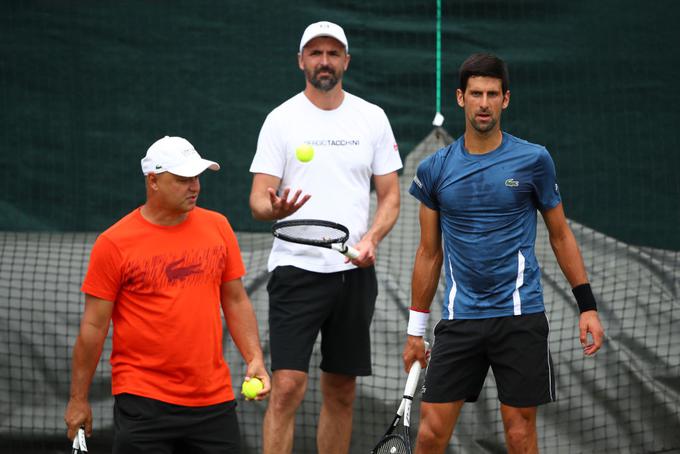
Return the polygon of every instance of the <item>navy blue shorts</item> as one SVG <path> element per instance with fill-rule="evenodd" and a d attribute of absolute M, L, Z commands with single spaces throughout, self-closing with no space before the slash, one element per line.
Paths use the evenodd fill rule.
<path fill-rule="evenodd" d="M 492 368 L 498 391 L 499 400 L 504 404 L 515 407 L 532 407 L 555 400 L 554 370 L 548 344 L 549 326 L 545 312 L 533 314 L 483 319 L 441 320 L 434 329 L 435 339 L 423 387 L 422 401 L 434 403 L 443 403 L 461 400 L 472 402 L 477 400 L 490 367 Z"/>
<path fill-rule="evenodd" d="M 322 337 L 321 344 L 322 361 L 320 367 L 325 372 L 356 376 L 371 375 L 370 326 L 374 311 L 377 294 L 377 281 L 374 267 L 360 268 L 331 273 L 320 273 L 303 270 L 292 266 L 279 266 L 272 271 L 267 288 L 269 295 L 269 319 L 271 362 L 271 370 L 288 369 L 308 372 L 313 346 L 320 331 Z"/>
<path fill-rule="evenodd" d="M 171 404 L 148 398 L 130 394 L 120 394 L 115 396 L 114 411 L 114 439 L 113 454 L 140 454 L 144 453 L 169 454 L 194 453 L 211 454 L 240 454 L 240 433 L 235 409 L 237 401 L 230 401 L 214 405 L 198 407 L 190 407 Z"/>

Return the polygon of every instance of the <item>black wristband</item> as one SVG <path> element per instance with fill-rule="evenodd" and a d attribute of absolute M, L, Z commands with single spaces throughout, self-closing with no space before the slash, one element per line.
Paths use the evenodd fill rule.
<path fill-rule="evenodd" d="M 577 286 L 572 289 L 572 292 L 576 300 L 580 313 L 591 310 L 597 310 L 596 300 L 592 292 L 591 287 L 589 283 L 585 283 Z"/>

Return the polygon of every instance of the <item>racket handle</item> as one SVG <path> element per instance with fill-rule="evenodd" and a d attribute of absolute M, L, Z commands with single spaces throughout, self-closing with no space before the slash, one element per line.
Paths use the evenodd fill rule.
<path fill-rule="evenodd" d="M 358 250 L 350 246 L 346 246 L 344 251 L 343 254 L 349 258 L 352 259 L 356 259 L 360 254 Z"/>
<path fill-rule="evenodd" d="M 333 244 L 332 243 L 331 248 L 341 253 L 347 257 L 351 259 L 356 259 L 360 254 L 358 250 L 350 246 L 339 244 Z"/>
<path fill-rule="evenodd" d="M 411 397 L 414 395 L 418 382 L 422 367 L 419 361 L 415 361 L 412 365 L 408 375 L 407 382 L 405 386 L 404 395 Z M 429 347 L 429 342 L 425 341 L 424 342 L 426 352 Z"/>
<path fill-rule="evenodd" d="M 415 390 L 417 386 L 421 370 L 420 362 L 416 361 L 411 367 L 407 380 L 404 391 L 404 395 L 409 397 L 413 397 Z"/>
<path fill-rule="evenodd" d="M 85 439 L 85 432 L 83 428 L 84 427 L 80 427 L 77 432 L 74 438 L 72 448 L 72 453 L 75 454 L 85 453 L 88 452 Z"/>

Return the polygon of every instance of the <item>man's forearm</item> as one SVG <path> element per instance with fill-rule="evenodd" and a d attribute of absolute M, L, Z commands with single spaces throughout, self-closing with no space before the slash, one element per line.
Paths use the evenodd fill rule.
<path fill-rule="evenodd" d="M 390 232 L 398 219 L 400 207 L 398 197 L 396 201 L 391 200 L 382 204 L 376 211 L 372 225 L 366 233 L 363 238 L 368 239 L 376 245 L 380 243 L 385 236 Z"/>
<path fill-rule="evenodd" d="M 570 229 L 566 229 L 561 235 L 550 238 L 550 242 L 557 261 L 564 275 L 572 288 L 588 282 L 587 272 L 575 238 Z"/>
<path fill-rule="evenodd" d="M 416 310 L 421 311 L 429 311 L 430 307 L 435 295 L 439 281 L 443 259 L 442 251 L 427 251 L 420 247 L 416 253 L 412 279 L 412 300 L 411 307 Z"/>
<path fill-rule="evenodd" d="M 250 303 L 246 302 L 245 304 L 236 304 L 230 307 L 225 316 L 230 334 L 234 342 L 245 361 L 249 363 L 254 360 L 263 360 L 263 354 L 261 348 L 257 323 L 254 312 Z"/>
<path fill-rule="evenodd" d="M 376 177 L 374 180 L 376 187 L 377 207 L 372 224 L 362 239 L 368 239 L 375 245 L 379 244 L 382 240 L 391 230 L 395 224 L 398 218 L 400 210 L 400 192 L 397 173 Z"/>
<path fill-rule="evenodd" d="M 84 328 L 79 335 L 74 346 L 73 352 L 70 394 L 71 399 L 87 400 L 92 379 L 100 359 L 105 339 L 107 333 L 101 333 L 95 329 Z"/>
<path fill-rule="evenodd" d="M 250 206 L 252 215 L 254 219 L 262 221 L 267 221 L 274 220 L 272 206 L 270 200 L 269 195 L 266 191 L 264 194 L 252 194 L 250 198 Z"/>

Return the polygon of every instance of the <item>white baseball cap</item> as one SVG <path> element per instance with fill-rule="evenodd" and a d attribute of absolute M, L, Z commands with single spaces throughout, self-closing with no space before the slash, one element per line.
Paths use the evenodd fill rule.
<path fill-rule="evenodd" d="M 326 21 L 321 21 L 309 25 L 305 30 L 300 41 L 299 52 L 302 53 L 303 49 L 308 42 L 317 37 L 325 36 L 334 38 L 340 42 L 345 48 L 346 52 L 348 52 L 348 42 L 343 29 L 337 24 Z"/>
<path fill-rule="evenodd" d="M 219 164 L 208 160 L 202 159 L 191 143 L 184 138 L 165 136 L 152 144 L 147 151 L 146 155 L 141 161 L 142 170 L 145 175 L 152 173 L 156 174 L 165 172 L 169 172 L 176 175 L 184 177 L 193 177 L 199 175 L 208 168 L 214 171 L 220 170 Z"/>

